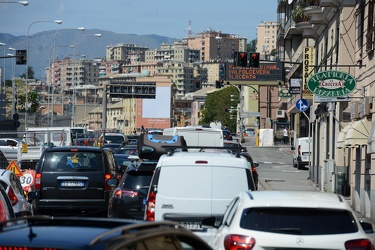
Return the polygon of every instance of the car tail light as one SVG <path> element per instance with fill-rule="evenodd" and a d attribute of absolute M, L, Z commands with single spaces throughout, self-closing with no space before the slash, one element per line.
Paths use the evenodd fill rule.
<path fill-rule="evenodd" d="M 298 154 L 300 157 L 301 153 L 301 146 L 299 144 L 298 149 Z"/>
<path fill-rule="evenodd" d="M 40 173 L 36 173 L 35 176 L 35 182 L 34 186 L 36 190 L 40 190 L 41 186 L 41 182 L 42 174 Z"/>
<path fill-rule="evenodd" d="M 239 235 L 229 234 L 231 235 L 227 235 L 224 239 L 224 246 L 225 250 L 238 250 L 253 249 L 253 248 L 255 244 L 255 239 L 249 236 Z"/>
<path fill-rule="evenodd" d="M 138 195 L 138 192 L 136 191 L 124 190 L 120 189 L 116 189 L 114 192 L 114 197 L 118 198 L 125 197 L 134 197 Z"/>
<path fill-rule="evenodd" d="M 9 199 L 11 202 L 12 206 L 14 206 L 18 203 L 18 199 L 15 193 L 14 192 L 13 188 L 10 186 L 9 185 L 9 190 L 7 194 L 9 198 Z"/>
<path fill-rule="evenodd" d="M 156 193 L 152 191 L 152 192 L 149 193 L 148 199 L 146 205 L 147 206 L 146 211 L 146 220 L 150 221 L 154 221 L 155 219 L 155 207 L 156 197 Z"/>
<path fill-rule="evenodd" d="M 350 240 L 346 242 L 345 243 L 345 249 L 349 250 L 354 249 L 370 250 L 374 250 L 375 249 L 373 243 L 368 239 L 358 239 L 354 240 Z"/>
<path fill-rule="evenodd" d="M 0 221 L 5 221 L 7 219 L 7 215 L 6 211 L 5 204 L 2 203 L 4 202 L 0 202 Z"/>
<path fill-rule="evenodd" d="M 111 179 L 111 175 L 109 174 L 105 174 L 104 177 L 105 189 L 106 191 L 111 190 L 112 190 L 112 187 L 108 185 L 107 184 L 107 180 Z"/>

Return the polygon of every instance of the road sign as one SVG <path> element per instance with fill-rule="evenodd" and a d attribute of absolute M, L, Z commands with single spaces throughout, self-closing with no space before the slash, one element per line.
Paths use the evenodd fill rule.
<path fill-rule="evenodd" d="M 241 111 L 240 118 L 258 117 L 260 117 L 260 112 L 255 112 L 243 111 L 242 113 Z"/>
<path fill-rule="evenodd" d="M 25 170 L 23 174 L 24 175 L 20 177 L 20 181 L 23 189 L 24 189 L 24 191 L 28 192 L 30 191 L 33 184 L 34 184 L 35 176 L 35 170 Z"/>
<path fill-rule="evenodd" d="M 299 99 L 298 99 L 295 105 L 296 105 L 296 109 L 299 111 L 303 112 L 307 110 L 309 106 L 309 104 L 307 100 L 305 99 L 301 99 L 303 98 Z"/>
<path fill-rule="evenodd" d="M 13 159 L 7 168 L 7 170 L 11 170 L 13 172 L 18 176 L 22 176 L 23 175 L 20 169 L 17 164 Z"/>

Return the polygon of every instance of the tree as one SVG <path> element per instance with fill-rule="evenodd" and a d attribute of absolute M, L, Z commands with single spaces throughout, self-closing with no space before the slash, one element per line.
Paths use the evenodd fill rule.
<path fill-rule="evenodd" d="M 231 106 L 237 107 L 237 105 L 239 102 L 239 98 L 231 102 L 231 95 L 239 96 L 238 90 L 234 87 L 225 87 L 208 95 L 205 102 L 204 107 L 202 111 L 202 116 L 201 125 L 208 125 L 212 122 L 217 121 L 221 121 L 222 124 L 228 126 L 229 130 L 236 131 L 236 125 L 237 123 L 236 118 L 231 119 L 231 114 L 237 117 L 235 113 L 230 112 Z"/>
<path fill-rule="evenodd" d="M 253 41 L 249 41 L 251 42 L 247 44 L 247 52 L 256 52 L 257 42 L 257 40 L 255 39 L 251 40 Z"/>
<path fill-rule="evenodd" d="M 35 79 L 34 76 L 34 71 L 32 67 L 33 66 L 28 66 L 28 79 Z M 26 80 L 26 73 L 25 73 L 21 75 L 20 74 L 20 78 L 25 78 Z"/>

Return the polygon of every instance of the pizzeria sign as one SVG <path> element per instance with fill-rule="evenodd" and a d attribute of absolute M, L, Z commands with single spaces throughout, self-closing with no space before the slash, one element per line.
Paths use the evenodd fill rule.
<path fill-rule="evenodd" d="M 337 71 L 323 71 L 315 74 L 310 77 L 307 83 L 309 90 L 315 95 L 323 97 L 337 97 L 348 96 L 352 92 L 353 92 L 356 87 L 356 82 L 355 78 L 351 75 L 345 72 Z"/>

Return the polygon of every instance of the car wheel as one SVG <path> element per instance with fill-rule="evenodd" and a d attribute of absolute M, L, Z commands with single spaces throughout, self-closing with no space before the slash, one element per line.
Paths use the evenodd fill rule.
<path fill-rule="evenodd" d="M 297 163 L 296 165 L 294 158 L 293 161 L 293 167 L 296 168 L 297 168 Z"/>
<path fill-rule="evenodd" d="M 297 169 L 299 170 L 303 168 L 303 166 L 300 161 L 301 160 L 297 159 Z"/>

